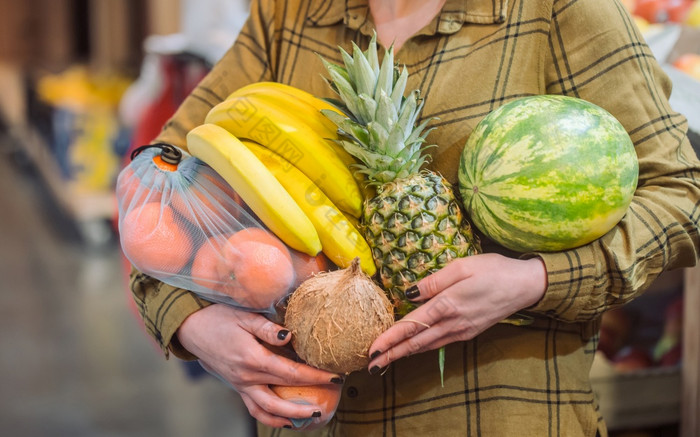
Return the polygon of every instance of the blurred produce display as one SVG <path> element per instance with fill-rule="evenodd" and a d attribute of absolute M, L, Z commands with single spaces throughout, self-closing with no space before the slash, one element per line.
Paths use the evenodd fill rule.
<path fill-rule="evenodd" d="M 653 293 L 648 297 L 647 302 L 641 301 L 608 311 L 602 316 L 598 349 L 618 372 L 626 372 L 655 367 L 671 367 L 680 366 L 683 330 L 683 297 L 679 289 L 669 288 L 659 293 Z M 667 273 L 666 277 L 672 276 Z"/>
<path fill-rule="evenodd" d="M 117 114 L 117 108 L 124 92 L 131 83 L 131 79 L 115 74 L 95 74 L 86 67 L 77 64 L 60 73 L 42 76 L 37 83 L 37 95 L 39 100 L 50 108 L 51 133 L 48 144 L 60 170 L 61 177 L 79 191 L 108 191 L 112 189 L 119 163 L 120 154 L 126 134 L 119 121 Z"/>
<path fill-rule="evenodd" d="M 686 24 L 692 26 L 700 26 L 700 12 L 697 0 L 623 0 L 622 2 L 627 9 L 631 12 L 639 24 L 645 25 L 668 22 Z"/>
<path fill-rule="evenodd" d="M 671 367 L 680 365 L 682 352 L 683 315 L 683 297 L 675 294 L 669 301 L 664 304 L 660 319 L 653 320 L 641 310 L 624 307 L 615 309 L 607 312 L 602 317 L 598 348 L 611 363 L 618 372 L 626 372 L 655 367 Z"/>
<path fill-rule="evenodd" d="M 599 401 L 600 409 L 610 431 L 676 424 L 681 420 L 681 400 L 683 388 L 682 367 L 683 315 L 684 296 L 682 271 L 668 271 L 663 273 L 643 296 L 615 309 L 605 312 L 601 320 L 598 346 L 590 375 L 593 388 Z M 689 353 L 691 360 L 693 356 L 692 349 Z"/>

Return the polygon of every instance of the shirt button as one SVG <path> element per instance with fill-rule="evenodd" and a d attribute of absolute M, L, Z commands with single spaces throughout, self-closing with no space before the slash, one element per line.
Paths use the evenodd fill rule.
<path fill-rule="evenodd" d="M 351 398 L 355 398 L 357 397 L 359 393 L 356 387 L 352 386 L 351 386 L 347 388 L 346 392 L 347 396 Z"/>

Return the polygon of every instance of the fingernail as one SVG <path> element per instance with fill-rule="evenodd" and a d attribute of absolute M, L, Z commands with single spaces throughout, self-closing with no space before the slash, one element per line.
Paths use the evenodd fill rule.
<path fill-rule="evenodd" d="M 419 297 L 420 293 L 418 286 L 414 284 L 405 291 L 405 294 L 406 298 L 410 299 L 414 299 L 418 297 Z"/>
<path fill-rule="evenodd" d="M 377 373 L 380 369 L 380 367 L 375 365 L 369 370 L 370 375 L 373 375 Z"/>
<path fill-rule="evenodd" d="M 284 425 L 283 428 L 288 429 L 292 429 L 292 426 L 290 425 Z"/>
<path fill-rule="evenodd" d="M 316 418 L 321 417 L 322 413 L 321 411 L 315 411 L 312 415 L 313 418 Z"/>
<path fill-rule="evenodd" d="M 289 330 L 283 329 L 278 332 L 277 337 L 280 340 L 285 340 L 288 335 L 290 332 Z"/>
<path fill-rule="evenodd" d="M 330 382 L 334 384 L 339 384 L 339 385 L 344 383 L 344 378 L 340 377 L 334 377 L 332 378 L 331 378 Z"/>
<path fill-rule="evenodd" d="M 377 350 L 370 355 L 370 359 L 372 360 L 382 354 L 380 350 Z"/>

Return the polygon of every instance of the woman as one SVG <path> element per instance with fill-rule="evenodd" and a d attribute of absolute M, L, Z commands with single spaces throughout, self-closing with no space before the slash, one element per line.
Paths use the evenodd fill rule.
<path fill-rule="evenodd" d="M 265 0 L 252 3 L 251 14 L 237 41 L 170 120 L 157 140 L 183 147 L 186 132 L 202 122 L 208 110 L 238 87 L 260 80 L 288 83 L 319 96 L 333 96 L 320 76 L 324 71 L 318 55 L 340 63 L 337 45 L 348 49 L 352 41 L 365 48 L 374 30 L 385 47 L 394 42 L 396 59 L 410 70 L 409 89 L 419 88 L 426 101 L 421 117 L 440 117 L 428 141 L 437 144 L 430 166 L 456 185 L 459 156 L 468 136 L 480 119 L 499 105 L 526 95 L 563 94 L 585 99 L 608 110 L 623 123 L 634 142 L 640 165 L 639 185 L 628 214 L 609 234 L 583 247 L 558 253 L 541 253 L 520 257 L 481 238 L 485 254 L 460 259 L 420 282 L 409 294 L 425 304 L 407 316 L 422 323 L 397 324 L 373 342 L 368 371 L 349 374 L 335 419 L 319 435 L 607 436 L 588 379 L 602 313 L 639 296 L 662 270 L 695 265 L 700 247 L 698 228 L 700 165 L 687 139 L 685 119 L 669 108 L 670 84 L 623 7 L 616 1 L 529 2 L 522 0 L 341 1 L 299 0 L 284 2 Z M 269 390 L 268 384 L 342 383 L 342 377 L 283 359 L 261 344 L 284 345 L 290 340 L 286 330 L 261 316 L 202 301 L 187 291 L 172 288 L 134 271 L 132 289 L 147 326 L 164 350 L 184 359 L 196 359 L 231 383 L 242 397 L 252 416 L 260 422 L 260 435 L 282 435 L 292 424 L 288 418 L 312 417 L 319 408 L 282 401 Z M 530 326 L 509 326 L 495 322 L 524 309 L 536 319 Z M 437 349 L 446 344 L 445 386 L 440 385 Z"/>

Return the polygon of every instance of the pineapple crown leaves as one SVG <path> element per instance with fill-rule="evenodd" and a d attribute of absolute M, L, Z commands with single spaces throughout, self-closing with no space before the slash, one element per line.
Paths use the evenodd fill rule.
<path fill-rule="evenodd" d="M 370 42 L 368 49 L 364 52 L 353 42 L 352 55 L 340 47 L 343 65 L 333 64 L 320 57 L 329 76 L 326 81 L 334 92 L 339 96 L 341 100 L 327 99 L 346 115 L 323 109 L 322 113 L 337 125 L 340 139 L 336 141 L 363 164 L 358 164 L 359 172 L 367 175 L 371 184 L 377 185 L 416 173 L 429 157 L 422 152 L 435 145 L 425 145 L 427 135 L 433 129 L 426 129 L 429 119 L 415 126 L 424 102 L 417 89 L 404 96 L 408 78 L 408 72 L 405 66 L 400 70 L 394 62 L 393 45 L 386 50 L 381 65 L 378 58 L 376 32 Z"/>

